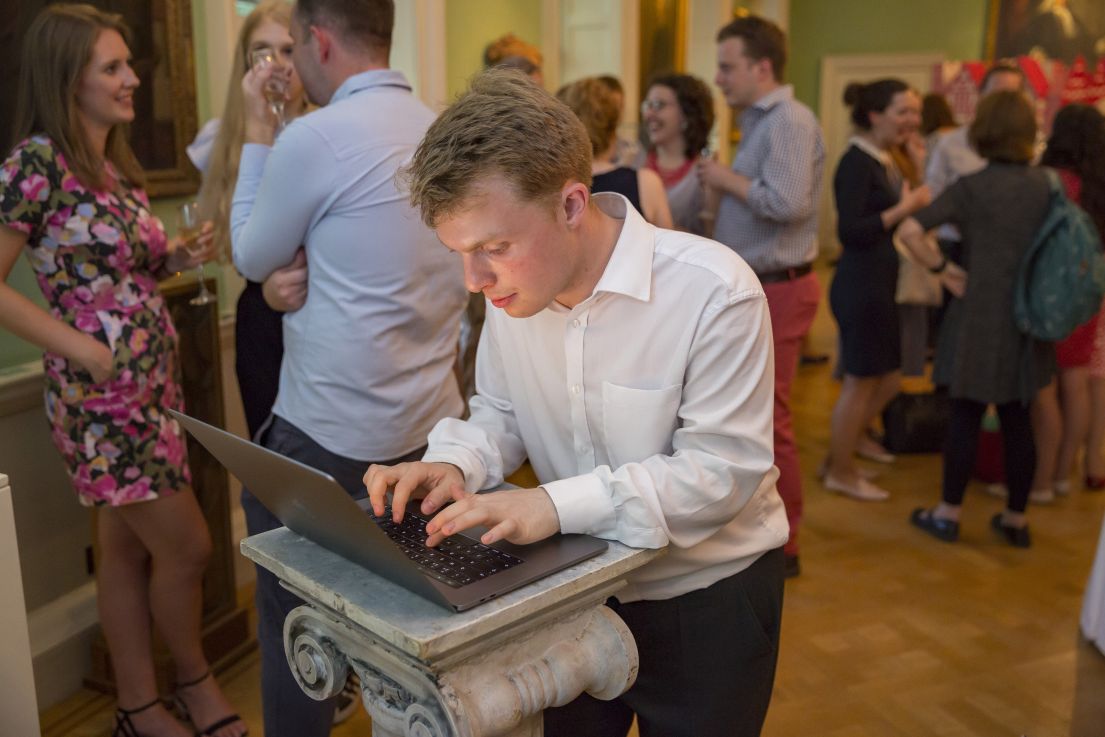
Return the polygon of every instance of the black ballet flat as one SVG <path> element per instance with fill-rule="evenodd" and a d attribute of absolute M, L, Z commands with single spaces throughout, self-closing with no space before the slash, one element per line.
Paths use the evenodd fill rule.
<path fill-rule="evenodd" d="M 936 517 L 931 509 L 917 508 L 911 513 L 910 520 L 912 524 L 938 539 L 945 542 L 957 542 L 959 534 L 959 522 Z"/>
<path fill-rule="evenodd" d="M 1027 548 L 1031 547 L 1031 540 L 1027 524 L 1022 527 L 1016 527 L 1004 524 L 1002 513 L 996 513 L 991 520 L 991 527 L 996 532 L 1011 545 L 1018 548 Z"/>

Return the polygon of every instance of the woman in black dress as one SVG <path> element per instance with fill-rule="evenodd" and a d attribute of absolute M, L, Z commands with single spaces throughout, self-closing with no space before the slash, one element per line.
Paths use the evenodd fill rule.
<path fill-rule="evenodd" d="M 1037 341 L 1020 332 L 1013 319 L 1014 283 L 1020 265 L 1049 209 L 1049 186 L 1046 171 L 1029 165 L 1035 153 L 1036 122 L 1033 104 L 1020 92 L 1001 91 L 984 96 L 969 130 L 969 142 L 988 163 L 982 171 L 959 179 L 929 206 L 904 222 L 897 233 L 900 239 L 916 258 L 939 274 L 953 273 L 944 281 L 958 298 L 950 304 L 941 329 L 934 368 L 934 382 L 949 389 L 951 416 L 945 445 L 942 499 L 935 508 L 913 510 L 911 522 L 937 538 L 950 542 L 958 538 L 960 509 L 974 463 L 982 415 L 989 403 L 997 406 L 1003 436 L 1005 471 L 1009 492 L 1006 510 L 992 517 L 991 525 L 1005 541 L 1020 548 L 1030 545 L 1025 513 L 1037 458 L 1028 407 L 1041 388 L 1049 384 L 1055 372 L 1054 344 Z M 963 262 L 969 279 L 925 238 L 925 232 L 946 223 L 954 224 L 963 236 Z M 953 278 L 962 281 L 955 289 L 950 283 Z"/>
<path fill-rule="evenodd" d="M 893 459 L 878 444 L 865 436 L 864 430 L 899 390 L 901 349 L 895 295 L 899 260 L 890 235 L 897 224 L 930 201 L 927 186 L 913 188 L 898 175 L 888 150 L 903 143 L 920 119 L 919 96 L 899 79 L 885 79 L 866 84 L 850 84 L 843 99 L 852 109 L 851 118 L 857 129 L 834 175 L 834 191 L 838 216 L 838 237 L 844 247 L 830 291 L 830 304 L 840 332 L 843 387 L 833 412 L 829 463 L 824 478 L 825 488 L 862 501 L 885 501 L 889 493 L 862 477 L 854 457 L 857 451 L 869 457 Z"/>

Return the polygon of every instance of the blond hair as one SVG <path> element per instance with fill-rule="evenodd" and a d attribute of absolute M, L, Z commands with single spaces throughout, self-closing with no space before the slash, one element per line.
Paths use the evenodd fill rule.
<path fill-rule="evenodd" d="M 605 83 L 597 77 L 587 77 L 561 87 L 556 93 L 556 97 L 573 111 L 584 125 L 591 143 L 592 155 L 596 157 L 609 149 L 615 138 L 620 115 L 620 111 L 615 92 Z"/>
<path fill-rule="evenodd" d="M 237 182 L 239 162 L 245 136 L 245 104 L 241 82 L 249 67 L 249 38 L 266 20 L 273 20 L 286 27 L 290 27 L 292 9 L 290 4 L 282 0 L 265 0 L 256 7 L 244 21 L 236 43 L 231 65 L 230 78 L 222 117 L 199 195 L 201 211 L 213 220 L 215 231 L 215 241 L 222 253 L 229 258 L 230 235 L 229 220 L 232 196 Z M 289 116 L 299 113 L 288 110 Z"/>
<path fill-rule="evenodd" d="M 95 150 L 80 119 L 76 98 L 83 73 L 91 61 L 94 47 L 102 32 L 109 29 L 118 32 L 125 40 L 129 38 L 129 30 L 119 15 L 107 13 L 87 4 L 57 4 L 48 6 L 37 15 L 24 35 L 15 116 L 13 147 L 30 135 L 42 133 L 50 138 L 82 185 L 91 190 L 103 190 L 110 184 L 105 171 L 105 160 L 112 163 L 122 178 L 137 188 L 145 185 L 145 175 L 128 143 L 126 126 L 118 123 L 109 129 L 103 154 Z"/>
<path fill-rule="evenodd" d="M 591 156 L 587 133 L 578 118 L 565 106 L 518 71 L 495 68 L 476 76 L 469 90 L 462 94 L 430 127 L 410 163 L 400 174 L 408 187 L 412 204 L 420 209 L 424 222 L 433 229 L 442 219 L 459 210 L 481 179 L 498 176 L 507 181 L 524 202 L 548 201 L 550 207 L 563 186 L 572 180 L 591 186 Z"/>
<path fill-rule="evenodd" d="M 536 67 L 541 68 L 543 61 L 542 55 L 537 47 L 519 38 L 512 33 L 508 33 L 488 44 L 484 51 L 483 60 L 485 68 L 493 67 L 512 57 L 520 57 L 529 61 Z"/>

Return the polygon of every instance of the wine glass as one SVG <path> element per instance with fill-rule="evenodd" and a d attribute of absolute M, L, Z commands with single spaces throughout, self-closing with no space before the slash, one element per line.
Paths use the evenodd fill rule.
<path fill-rule="evenodd" d="M 178 234 L 182 241 L 182 246 L 191 255 L 198 255 L 203 249 L 199 242 L 199 238 L 202 228 L 199 204 L 193 201 L 180 205 L 177 215 Z M 204 277 L 204 269 L 202 263 L 197 267 L 200 290 L 198 294 L 188 302 L 192 305 L 201 306 L 217 301 L 217 296 L 207 289 Z"/>
<path fill-rule="evenodd" d="M 287 90 L 287 83 L 282 76 L 276 73 L 266 82 L 263 92 L 276 119 L 276 133 L 281 132 L 286 123 L 284 109 Z M 250 52 L 250 69 L 259 69 L 272 66 L 277 67 L 276 72 L 280 71 L 281 63 L 278 55 L 271 47 L 260 47 Z"/>

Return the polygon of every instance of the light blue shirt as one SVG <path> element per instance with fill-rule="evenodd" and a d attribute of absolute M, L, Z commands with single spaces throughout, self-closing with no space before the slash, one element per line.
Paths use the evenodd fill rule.
<path fill-rule="evenodd" d="M 298 427 L 327 450 L 348 458 L 370 461 L 395 459 L 420 447 L 438 419 L 462 414 L 463 404 L 452 372 L 462 313 L 467 301 L 460 259 L 452 255 L 424 224 L 396 183 L 396 171 L 408 162 L 434 117 L 430 110 L 415 98 L 401 72 L 377 69 L 349 77 L 337 90 L 328 105 L 290 123 L 274 147 L 247 143 L 243 148 L 231 215 L 232 246 L 235 265 L 246 278 L 259 282 L 290 261 L 301 244 L 307 249 L 308 295 L 304 308 L 284 316 L 285 351 L 274 413 Z"/>

